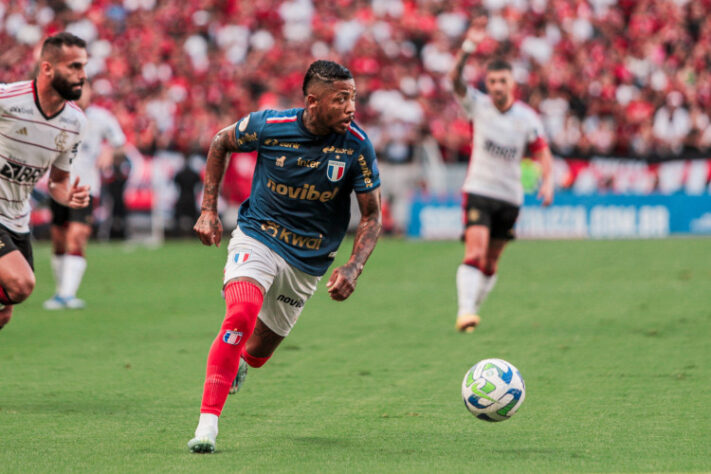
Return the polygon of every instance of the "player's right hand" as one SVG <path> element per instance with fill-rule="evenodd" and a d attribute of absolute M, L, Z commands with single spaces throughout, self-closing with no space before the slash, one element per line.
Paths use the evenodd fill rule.
<path fill-rule="evenodd" d="M 67 207 L 75 209 L 84 208 L 88 206 L 90 201 L 90 186 L 79 186 L 79 177 L 77 177 L 74 183 L 70 187 L 67 197 Z"/>
<path fill-rule="evenodd" d="M 481 43 L 487 37 L 486 28 L 488 22 L 488 18 L 484 14 L 474 18 L 471 23 L 466 33 L 466 39 L 471 41 L 477 44 Z"/>
<path fill-rule="evenodd" d="M 203 210 L 193 229 L 197 234 L 202 243 L 207 246 L 216 245 L 214 246 L 219 247 L 223 231 L 222 224 L 216 211 Z"/>

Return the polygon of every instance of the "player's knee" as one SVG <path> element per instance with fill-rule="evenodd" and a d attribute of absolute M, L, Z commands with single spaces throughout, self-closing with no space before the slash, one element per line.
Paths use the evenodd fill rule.
<path fill-rule="evenodd" d="M 84 256 L 84 254 L 88 240 L 88 236 L 80 232 L 75 232 L 68 236 L 66 243 L 66 252 L 71 255 Z"/>
<path fill-rule="evenodd" d="M 233 329 L 247 324 L 250 334 L 253 329 L 258 314 L 263 301 L 263 296 L 261 290 L 255 285 L 248 282 L 240 281 L 229 283 L 225 288 L 226 312 L 222 327 L 224 329 Z"/>
<path fill-rule="evenodd" d="M 75 236 L 67 239 L 66 244 L 65 250 L 67 254 L 72 255 L 83 256 L 84 252 L 85 245 L 81 239 Z"/>
<path fill-rule="evenodd" d="M 10 278 L 5 284 L 5 291 L 10 300 L 11 300 L 15 303 L 19 303 L 28 298 L 34 289 L 35 285 L 35 279 L 34 275 L 30 273 L 29 275 L 17 275 Z"/>

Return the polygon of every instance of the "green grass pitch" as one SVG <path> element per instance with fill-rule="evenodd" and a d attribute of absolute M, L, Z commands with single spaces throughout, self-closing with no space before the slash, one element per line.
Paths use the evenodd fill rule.
<path fill-rule="evenodd" d="M 225 249 L 205 248 L 197 241 L 168 243 L 160 249 L 92 244 L 88 252 L 89 267 L 80 294 L 89 304 L 85 311 L 46 312 L 40 306 L 53 291 L 47 245 L 36 245 L 37 289 L 0 334 L 0 473 L 11 472 L 549 472 L 711 471 L 711 348 L 711 239 L 677 239 L 650 241 L 519 241 L 504 252 L 498 285 L 482 309 L 482 324 L 473 335 L 454 332 L 455 294 L 454 277 L 463 249 L 457 242 L 411 242 L 385 239 L 379 243 L 351 299 L 341 304 L 328 300 L 323 281 L 295 329 L 265 368 L 251 370 L 242 391 L 226 401 L 216 455 L 191 455 L 186 447 L 197 421 L 207 352 L 224 315 L 220 289 Z M 481 422 L 467 412 L 459 394 L 464 372 L 479 359 L 501 357 L 519 367 L 527 385 L 526 401 L 511 420 L 496 424 Z M 338 261 L 345 260 L 353 242 L 343 244 Z"/>

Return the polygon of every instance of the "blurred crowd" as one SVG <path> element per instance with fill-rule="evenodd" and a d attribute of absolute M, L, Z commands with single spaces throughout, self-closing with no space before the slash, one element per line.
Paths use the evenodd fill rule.
<path fill-rule="evenodd" d="M 481 88 L 485 61 L 495 54 L 511 60 L 520 97 L 541 113 L 553 150 L 561 156 L 634 155 L 650 159 L 711 152 L 711 14 L 711 0 L 329 0 L 182 0 L 15 0 L 0 5 L 0 83 L 31 78 L 37 55 L 37 46 L 45 36 L 65 29 L 89 41 L 89 71 L 98 103 L 114 111 L 130 142 L 146 155 L 165 150 L 204 154 L 214 133 L 252 110 L 302 105 L 301 82 L 309 63 L 318 57 L 344 62 L 355 75 L 359 93 L 357 118 L 373 140 L 381 160 L 395 164 L 412 161 L 414 147 L 428 134 L 435 138 L 446 162 L 469 160 L 471 128 L 455 102 L 446 78 L 472 15 L 488 14 L 488 36 L 465 70 L 465 78 Z"/>

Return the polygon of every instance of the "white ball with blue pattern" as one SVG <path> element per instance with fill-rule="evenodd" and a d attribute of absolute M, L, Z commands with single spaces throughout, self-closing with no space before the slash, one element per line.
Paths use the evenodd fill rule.
<path fill-rule="evenodd" d="M 466 408 L 478 418 L 486 421 L 495 422 L 507 420 L 515 414 L 525 399 L 525 383 L 518 369 L 505 360 L 492 358 L 479 361 L 465 374 L 462 384 L 462 395 Z"/>

